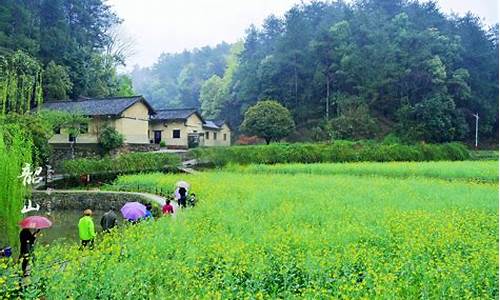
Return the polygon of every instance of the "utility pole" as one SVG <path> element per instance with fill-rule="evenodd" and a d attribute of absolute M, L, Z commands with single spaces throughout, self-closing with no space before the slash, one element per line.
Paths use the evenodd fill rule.
<path fill-rule="evenodd" d="M 477 150 L 478 144 L 478 126 L 479 114 L 477 113 L 472 115 L 476 118 L 475 127 L 475 147 Z"/>

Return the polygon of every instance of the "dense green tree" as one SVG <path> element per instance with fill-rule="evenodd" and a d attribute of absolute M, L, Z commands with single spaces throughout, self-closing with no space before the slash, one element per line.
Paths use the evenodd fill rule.
<path fill-rule="evenodd" d="M 275 100 L 265 100 L 264 101 L 260 101 L 246 111 L 244 120 L 241 126 L 241 131 L 249 135 L 255 135 L 265 139 L 267 144 L 274 140 L 278 141 L 286 137 L 294 130 L 295 124 L 289 111 Z"/>
<path fill-rule="evenodd" d="M 233 45 L 227 58 L 227 66 L 221 79 L 217 74 L 205 81 L 200 90 L 200 99 L 202 115 L 210 119 L 216 119 L 220 118 L 221 112 L 224 107 L 231 99 L 231 86 L 234 74 L 238 67 L 238 57 L 243 49 L 243 42 L 238 42 Z"/>
<path fill-rule="evenodd" d="M 214 75 L 202 84 L 200 92 L 200 98 L 202 115 L 206 118 L 213 119 L 217 117 L 220 111 L 220 107 L 218 107 L 218 104 L 221 103 L 223 95 L 223 81 L 218 75 Z"/>
<path fill-rule="evenodd" d="M 0 6 L 0 55 L 22 50 L 38 60 L 44 69 L 48 69 L 49 75 L 58 77 L 43 82 L 50 86 L 44 87 L 44 91 L 49 93 L 49 98 L 62 98 L 64 89 L 73 99 L 82 96 L 106 96 L 113 93 L 117 84 L 115 73 L 109 71 L 123 62 L 122 57 L 106 55 L 105 49 L 114 42 L 113 37 L 109 32 L 110 28 L 120 21 L 103 0 L 26 0 L 20 1 L 4 0 Z M 48 67 L 51 62 L 66 69 L 72 88 L 68 89 L 67 84 L 58 84 L 57 81 L 66 81 L 61 69 L 56 70 L 53 66 Z"/>
<path fill-rule="evenodd" d="M 113 94 L 116 96 L 132 96 L 136 94 L 134 90 L 132 85 L 132 81 L 130 77 L 126 75 L 121 75 L 119 76 L 118 77 L 118 84 L 117 91 Z"/>
<path fill-rule="evenodd" d="M 43 78 L 44 98 L 47 100 L 55 100 L 68 99 L 70 93 L 72 88 L 72 83 L 65 67 L 60 65 L 57 65 L 52 61 L 46 66 Z"/>

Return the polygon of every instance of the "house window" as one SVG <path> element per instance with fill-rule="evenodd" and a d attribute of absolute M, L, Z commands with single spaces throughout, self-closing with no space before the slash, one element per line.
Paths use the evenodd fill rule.
<path fill-rule="evenodd" d="M 217 140 L 217 134 L 215 131 L 213 134 L 213 139 L 216 140 Z"/>
<path fill-rule="evenodd" d="M 57 126 L 59 127 L 55 127 L 54 129 L 54 133 L 57 134 L 61 134 L 61 127 Z"/>
<path fill-rule="evenodd" d="M 68 141 L 74 143 L 72 142 L 76 142 L 76 136 L 72 133 L 70 133 L 68 139 Z"/>
<path fill-rule="evenodd" d="M 171 132 L 173 133 L 172 137 L 175 139 L 179 139 L 181 137 L 180 134 L 180 129 L 175 129 Z"/>
<path fill-rule="evenodd" d="M 226 141 L 227 139 L 227 135 L 225 132 L 223 135 L 223 140 Z"/>
<path fill-rule="evenodd" d="M 207 132 L 209 131 L 205 132 L 205 139 L 208 140 L 209 140 L 209 132 Z"/>
<path fill-rule="evenodd" d="M 79 127 L 80 134 L 85 134 L 89 132 L 89 127 L 87 123 L 81 123 Z"/>

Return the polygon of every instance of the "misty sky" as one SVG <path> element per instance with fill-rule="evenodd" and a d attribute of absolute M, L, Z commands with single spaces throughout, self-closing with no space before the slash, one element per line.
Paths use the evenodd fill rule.
<path fill-rule="evenodd" d="M 299 0 L 108 0 L 107 2 L 123 20 L 123 31 L 135 41 L 134 56 L 129 58 L 127 63 L 129 68 L 134 65 L 148 66 L 154 63 L 162 52 L 179 52 L 185 49 L 190 49 L 207 45 L 213 46 L 222 41 L 233 42 L 244 37 L 245 30 L 252 24 L 261 25 L 263 20 L 270 14 L 275 14 L 281 16 L 293 5 L 302 2 Z M 493 24 L 498 22 L 498 5 L 497 0 L 437 0 L 439 4 L 447 14 L 453 12 L 463 15 L 466 11 L 471 11 L 482 18 L 486 24 Z"/>

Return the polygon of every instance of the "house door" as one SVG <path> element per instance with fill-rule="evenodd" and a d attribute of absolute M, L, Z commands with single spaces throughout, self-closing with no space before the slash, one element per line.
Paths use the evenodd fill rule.
<path fill-rule="evenodd" d="M 154 133 L 154 143 L 156 144 L 160 144 L 162 137 L 162 131 L 158 130 L 155 130 Z"/>
<path fill-rule="evenodd" d="M 195 148 L 199 146 L 199 134 L 195 133 L 191 134 L 188 134 L 188 148 Z"/>

